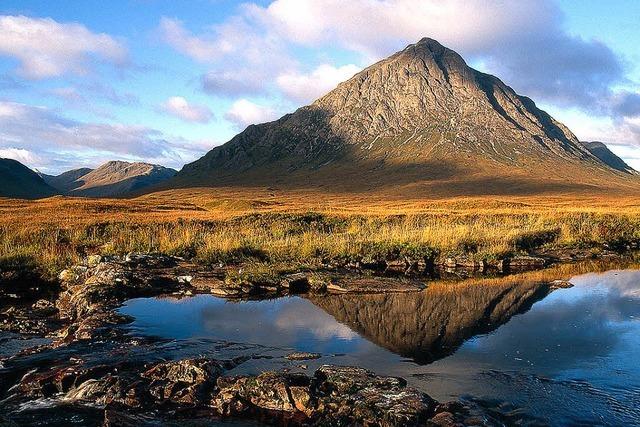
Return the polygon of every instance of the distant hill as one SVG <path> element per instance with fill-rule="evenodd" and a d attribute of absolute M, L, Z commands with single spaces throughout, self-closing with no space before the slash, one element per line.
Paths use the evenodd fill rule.
<path fill-rule="evenodd" d="M 95 169 L 83 168 L 69 171 L 57 176 L 44 176 L 46 181 L 61 192 L 68 195 L 91 197 L 120 197 L 156 185 L 176 175 L 176 170 L 146 163 L 132 163 L 120 161 L 110 161 Z"/>
<path fill-rule="evenodd" d="M 64 193 L 68 193 L 79 186 L 79 180 L 85 175 L 93 171 L 93 169 L 87 168 L 81 168 L 68 171 L 56 176 L 40 174 L 43 179 L 51 186 Z"/>
<path fill-rule="evenodd" d="M 596 141 L 592 142 L 581 142 L 592 154 L 598 158 L 603 162 L 612 168 L 626 173 L 637 173 L 632 167 L 627 164 L 619 157 L 611 151 L 609 149 L 604 143 Z"/>
<path fill-rule="evenodd" d="M 16 160 L 0 158 L 0 197 L 7 197 L 32 199 L 49 197 L 58 193 L 54 188 L 50 186 L 35 172 Z"/>
<path fill-rule="evenodd" d="M 532 100 L 518 94 L 496 77 L 475 70 L 468 66 L 461 56 L 432 39 L 426 38 L 364 70 L 313 103 L 270 123 L 252 125 L 225 144 L 213 149 L 202 158 L 185 166 L 166 187 L 275 186 L 279 188 L 322 188 L 326 191 L 349 192 L 385 191 L 420 196 L 441 195 L 570 193 L 610 187 L 640 190 L 640 181 L 603 162 L 581 143 L 569 129 L 538 108 Z"/>

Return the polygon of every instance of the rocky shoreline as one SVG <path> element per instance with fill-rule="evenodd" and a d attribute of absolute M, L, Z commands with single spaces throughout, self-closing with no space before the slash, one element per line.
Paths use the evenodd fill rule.
<path fill-rule="evenodd" d="M 316 358 L 315 354 L 294 353 L 273 355 L 261 349 L 229 343 L 215 343 L 213 354 L 195 346 L 193 356 L 187 351 L 177 352 L 170 342 L 129 333 L 120 326 L 132 320 L 117 312 L 117 308 L 127 299 L 166 295 L 187 296 L 196 293 L 208 293 L 228 297 L 278 296 L 302 293 L 320 298 L 327 294 L 392 292 L 397 294 L 424 290 L 424 283 L 414 278 L 375 278 L 355 274 L 338 276 L 302 273 L 283 275 L 278 282 L 254 282 L 225 280 L 220 271 L 204 271 L 181 259 L 161 255 L 131 254 L 125 257 L 87 257 L 86 262 L 61 272 L 57 296 L 48 289 L 19 290 L 11 302 L 2 306 L 0 316 L 0 342 L 14 342 L 15 351 L 0 355 L 0 405 L 6 419 L 0 418 L 0 426 L 29 424 L 20 409 L 45 402 L 89 411 L 94 425 L 140 425 L 165 417 L 220 419 L 235 418 L 290 425 L 492 425 L 491 417 L 459 403 L 439 404 L 427 395 L 406 385 L 404 379 L 379 376 L 358 367 L 322 365 L 313 373 L 268 370 L 255 375 L 236 375 L 228 372 L 252 360 L 275 357 L 293 363 Z M 568 286 L 558 281 L 554 286 Z"/>

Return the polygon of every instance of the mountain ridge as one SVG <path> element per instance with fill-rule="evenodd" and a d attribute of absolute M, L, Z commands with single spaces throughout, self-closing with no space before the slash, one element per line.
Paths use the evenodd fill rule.
<path fill-rule="evenodd" d="M 158 165 L 141 162 L 108 161 L 95 169 L 87 168 L 74 169 L 63 173 L 57 176 L 48 176 L 44 178 L 53 186 L 66 195 L 90 197 L 121 197 L 154 186 L 174 176 L 177 171 Z"/>
<path fill-rule="evenodd" d="M 619 171 L 631 174 L 639 174 L 636 170 L 630 166 L 608 148 L 605 143 L 597 141 L 583 141 L 582 143 L 593 155 L 597 157 L 603 162 L 610 166 L 610 167 Z"/>
<path fill-rule="evenodd" d="M 272 122 L 250 126 L 222 146 L 216 147 L 199 160 L 185 166 L 168 185 L 173 187 L 278 185 L 285 187 L 326 186 L 351 190 L 395 186 L 444 186 L 451 182 L 450 188 L 462 194 L 473 186 L 472 176 L 479 183 L 492 179 L 497 171 L 526 186 L 534 178 L 543 185 L 555 184 L 559 188 L 591 188 L 607 183 L 635 186 L 585 148 L 568 128 L 537 107 L 531 99 L 520 95 L 496 77 L 471 69 L 461 56 L 432 39 L 426 38 L 360 72 L 311 104 Z"/>

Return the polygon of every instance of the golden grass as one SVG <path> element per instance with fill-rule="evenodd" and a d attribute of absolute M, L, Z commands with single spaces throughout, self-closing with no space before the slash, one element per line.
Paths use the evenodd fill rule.
<path fill-rule="evenodd" d="M 160 252 L 193 258 L 204 263 L 232 263 L 249 262 L 314 265 L 323 260 L 347 260 L 370 256 L 440 254 L 464 253 L 474 257 L 493 257 L 544 245 L 597 247 L 605 243 L 624 242 L 640 238 L 640 198 L 566 197 L 466 197 L 432 200 L 393 199 L 389 196 L 336 194 L 302 191 L 281 192 L 273 189 L 191 189 L 156 193 L 130 200 L 102 200 L 58 197 L 37 201 L 0 200 L 0 260 L 31 259 L 50 274 L 90 253 L 121 254 L 133 251 Z"/>

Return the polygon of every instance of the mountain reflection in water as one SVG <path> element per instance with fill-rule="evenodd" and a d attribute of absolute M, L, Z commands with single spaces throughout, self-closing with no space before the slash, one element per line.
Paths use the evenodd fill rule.
<path fill-rule="evenodd" d="M 406 293 L 363 295 L 339 295 L 311 297 L 313 303 L 372 342 L 397 354 L 408 357 L 421 364 L 429 363 L 453 353 L 465 340 L 475 335 L 488 332 L 505 323 L 514 315 L 528 310 L 533 303 L 545 297 L 551 290 L 549 284 L 531 283 L 495 283 L 487 285 L 479 283 L 454 285 L 434 285 L 419 293 Z"/>
<path fill-rule="evenodd" d="M 206 295 L 183 299 L 143 299 L 129 301 L 121 311 L 136 318 L 132 327 L 145 333 L 178 339 L 204 338 L 256 344 L 281 349 L 281 354 L 294 350 L 324 353 L 323 359 L 305 362 L 310 370 L 323 363 L 360 365 L 383 374 L 403 376 L 413 385 L 442 401 L 464 397 L 502 416 L 507 424 L 520 422 L 524 416 L 558 425 L 577 424 L 640 425 L 640 363 L 640 271 L 632 270 L 582 274 L 572 277 L 573 288 L 552 291 L 547 281 L 591 269 L 597 272 L 602 266 L 588 264 L 585 268 L 574 266 L 496 279 L 476 279 L 450 284 L 432 284 L 423 292 L 379 295 L 337 295 L 281 298 L 273 300 L 233 302 Z"/>

